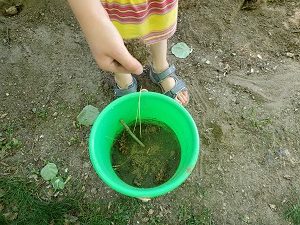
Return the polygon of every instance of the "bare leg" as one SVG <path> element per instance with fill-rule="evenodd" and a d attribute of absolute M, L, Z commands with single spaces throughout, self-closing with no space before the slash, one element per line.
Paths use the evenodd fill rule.
<path fill-rule="evenodd" d="M 133 82 L 132 75 L 130 74 L 114 74 L 114 77 L 117 84 L 120 89 L 124 89 L 128 88 L 129 85 Z"/>
<path fill-rule="evenodd" d="M 167 60 L 167 39 L 151 45 L 150 44 L 150 49 L 152 57 L 153 65 L 154 72 L 158 73 L 162 72 L 168 68 L 169 64 Z M 161 82 L 161 84 L 165 92 L 166 92 L 172 89 L 175 85 L 175 81 L 172 77 L 168 77 Z M 187 105 L 189 98 L 188 92 L 186 91 L 181 91 L 183 92 L 179 92 L 176 98 L 176 100 L 180 102 L 183 105 Z"/>

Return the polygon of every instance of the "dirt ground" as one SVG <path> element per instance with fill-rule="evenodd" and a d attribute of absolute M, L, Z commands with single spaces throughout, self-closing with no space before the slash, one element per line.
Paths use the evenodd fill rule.
<path fill-rule="evenodd" d="M 161 224 L 186 224 L 182 218 L 191 214 L 196 216 L 205 209 L 209 210 L 214 224 L 242 224 L 281 225 L 290 224 L 284 217 L 284 210 L 299 199 L 300 189 L 300 156 L 299 152 L 300 110 L 300 0 L 270 0 L 260 8 L 253 10 L 241 10 L 243 0 L 190 0 L 180 2 L 179 20 L 177 33 L 170 41 L 170 46 L 182 40 L 194 49 L 192 53 L 187 59 L 177 59 L 169 53 L 170 61 L 176 64 L 179 75 L 184 78 L 189 87 L 191 99 L 188 109 L 196 121 L 202 142 L 200 158 L 196 168 L 189 179 L 179 188 L 167 195 L 139 205 L 141 209 L 146 208 L 155 210 L 149 215 L 142 210 L 128 220 L 128 224 L 148 224 L 150 217 L 165 218 L 167 222 Z M 7 3 L 12 5 L 21 2 L 24 6 L 18 15 L 8 17 L 0 15 L 0 132 L 3 137 L 9 130 L 10 136 L 22 142 L 20 148 L 0 153 L 0 176 L 21 176 L 40 184 L 43 198 L 55 198 L 40 176 L 33 176 L 48 162 L 55 162 L 62 172 L 72 176 L 62 195 L 80 190 L 85 193 L 85 200 L 100 201 L 107 205 L 121 197 L 105 185 L 97 176 L 90 165 L 87 143 L 89 128 L 77 127 L 75 123 L 76 117 L 85 105 L 90 104 L 102 109 L 114 99 L 111 89 L 111 79 L 108 74 L 99 70 L 92 58 L 78 25 L 65 1 L 55 0 L 40 1 L 36 0 L 12 1 L 0 1 L 1 12 Z M 155 90 L 152 84 L 144 84 L 149 90 Z"/>

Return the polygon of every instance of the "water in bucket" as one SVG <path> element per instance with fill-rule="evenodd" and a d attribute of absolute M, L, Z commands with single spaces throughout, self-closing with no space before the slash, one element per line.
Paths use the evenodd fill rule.
<path fill-rule="evenodd" d="M 120 133 L 116 139 L 112 148 L 112 164 L 117 175 L 125 182 L 130 185 L 138 187 L 147 188 L 154 187 L 163 183 L 170 179 L 174 174 L 180 162 L 180 145 L 175 133 L 167 126 L 168 125 L 148 122 L 144 122 L 141 126 L 141 135 L 139 125 L 133 124 L 130 128 L 134 133 L 143 143 L 146 147 L 143 147 L 131 137 L 125 129 Z"/>

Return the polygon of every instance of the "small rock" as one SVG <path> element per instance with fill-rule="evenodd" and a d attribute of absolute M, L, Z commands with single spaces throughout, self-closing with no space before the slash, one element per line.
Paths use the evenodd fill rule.
<path fill-rule="evenodd" d="M 259 54 L 257 54 L 257 57 L 262 60 L 262 56 Z"/>
<path fill-rule="evenodd" d="M 58 113 L 56 112 L 54 112 L 52 116 L 55 117 L 57 117 Z"/>
<path fill-rule="evenodd" d="M 8 96 L 11 94 L 7 93 L 4 95 Z"/>
<path fill-rule="evenodd" d="M 38 180 L 38 176 L 35 174 L 33 174 L 29 176 L 29 179 L 34 179 L 36 182 Z"/>
<path fill-rule="evenodd" d="M 151 208 L 148 212 L 149 215 L 152 215 L 154 212 L 153 208 L 152 210 Z"/>
<path fill-rule="evenodd" d="M 150 218 L 146 217 L 141 220 L 144 222 L 148 222 L 150 220 L 148 219 Z"/>
<path fill-rule="evenodd" d="M 244 222 L 249 223 L 250 221 L 250 217 L 247 215 L 245 215 L 243 219 Z"/>
<path fill-rule="evenodd" d="M 223 195 L 224 193 L 225 192 L 219 191 L 221 190 L 216 190 L 219 194 Z"/>
<path fill-rule="evenodd" d="M 287 180 L 291 180 L 292 178 L 292 176 L 288 175 L 284 175 L 283 178 Z"/>
<path fill-rule="evenodd" d="M 32 108 L 32 112 L 35 113 L 36 113 L 37 109 L 36 108 Z"/>
<path fill-rule="evenodd" d="M 279 148 L 277 151 L 278 156 L 282 157 L 286 157 L 290 155 L 289 151 L 287 149 Z"/>
<path fill-rule="evenodd" d="M 91 105 L 86 105 L 77 117 L 78 122 L 83 125 L 88 126 L 92 125 L 98 116 L 99 112 L 99 110 L 95 107 Z"/>
<path fill-rule="evenodd" d="M 110 201 L 107 208 L 108 208 L 108 211 L 111 207 L 112 203 Z"/>
<path fill-rule="evenodd" d="M 18 10 L 16 6 L 12 6 L 10 7 L 6 9 L 5 8 L 5 13 L 10 16 L 16 15 L 18 12 Z"/>
<path fill-rule="evenodd" d="M 84 164 L 83 162 L 83 168 L 89 168 L 90 167 L 90 163 L 89 162 L 85 162 Z"/>
<path fill-rule="evenodd" d="M 286 54 L 287 57 L 293 58 L 295 55 L 295 54 L 288 52 Z"/>
<path fill-rule="evenodd" d="M 272 204 L 269 204 L 270 209 L 272 210 L 276 210 L 276 205 Z"/>
<path fill-rule="evenodd" d="M 97 193 L 97 189 L 96 188 L 92 188 L 91 191 L 92 194 L 96 194 Z"/>
<path fill-rule="evenodd" d="M 207 61 L 206 59 L 205 64 L 210 65 L 211 63 L 208 59 Z"/>
<path fill-rule="evenodd" d="M 142 202 L 146 202 L 145 203 L 150 201 L 152 199 L 148 198 L 139 198 Z"/>
<path fill-rule="evenodd" d="M 8 114 L 9 113 L 5 113 L 1 115 L 0 118 L 1 119 L 5 118 Z"/>

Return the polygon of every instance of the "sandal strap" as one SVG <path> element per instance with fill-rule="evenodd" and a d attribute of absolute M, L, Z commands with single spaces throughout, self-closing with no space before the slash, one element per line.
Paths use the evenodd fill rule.
<path fill-rule="evenodd" d="M 164 71 L 160 73 L 155 73 L 151 67 L 150 77 L 152 81 L 153 82 L 157 84 L 159 83 L 166 78 L 175 73 L 176 69 L 174 65 L 171 65 L 169 68 Z"/>
<path fill-rule="evenodd" d="M 115 84 L 114 91 L 116 97 L 120 97 L 128 94 L 133 93 L 137 91 L 137 81 L 133 76 L 133 80 L 132 83 L 127 87 L 129 88 L 124 89 L 120 89 L 117 84 Z"/>
<path fill-rule="evenodd" d="M 175 86 L 170 90 L 164 93 L 166 95 L 174 99 L 175 99 L 178 93 L 184 90 L 188 90 L 187 89 L 185 82 L 177 77 L 176 75 L 172 75 L 169 77 L 172 77 L 175 81 Z"/>

